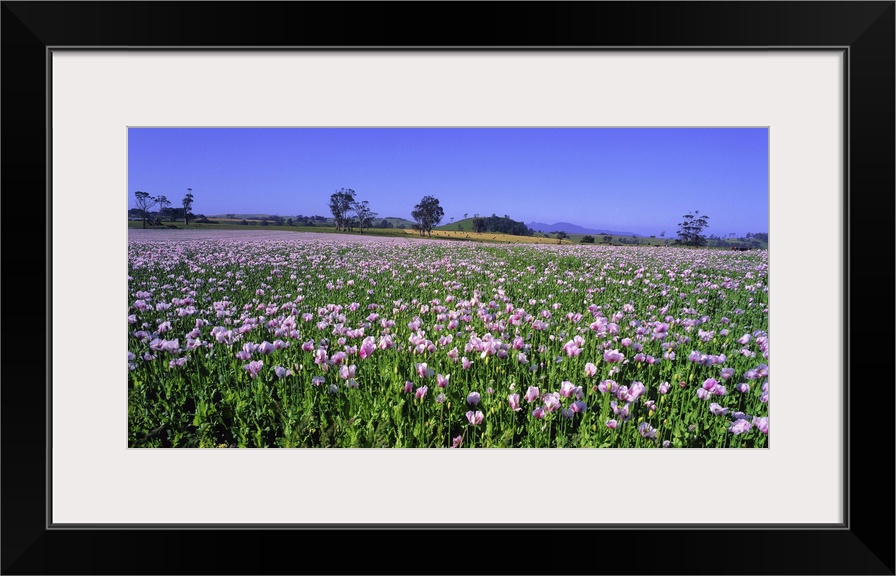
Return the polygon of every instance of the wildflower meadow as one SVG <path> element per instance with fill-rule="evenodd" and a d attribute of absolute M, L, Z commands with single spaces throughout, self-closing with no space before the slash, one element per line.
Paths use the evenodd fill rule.
<path fill-rule="evenodd" d="M 225 233 L 218 237 L 156 236 L 131 237 L 128 244 L 128 443 L 129 447 L 581 448 L 760 448 L 769 446 L 768 251 L 741 252 L 672 246 L 492 245 L 436 240 L 288 233 L 263 238 Z"/>

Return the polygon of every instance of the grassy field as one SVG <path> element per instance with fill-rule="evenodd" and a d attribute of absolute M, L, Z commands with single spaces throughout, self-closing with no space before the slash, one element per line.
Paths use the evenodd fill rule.
<path fill-rule="evenodd" d="M 579 245 L 586 234 L 571 234 L 560 242 L 552 233 L 547 239 L 540 232 L 532 236 L 519 236 L 490 232 L 476 233 L 471 230 L 470 219 L 438 227 L 432 230 L 431 238 L 481 243 L 500 244 L 528 244 Z M 161 230 L 173 227 L 177 229 L 212 230 L 276 230 L 298 232 L 332 233 L 344 236 L 359 236 L 358 232 L 337 232 L 333 226 L 285 226 L 253 224 L 241 225 L 239 219 L 215 218 L 212 223 L 191 222 L 185 226 L 183 222 L 164 222 L 162 227 L 154 226 L 148 228 Z M 593 245 L 628 246 L 668 246 L 674 244 L 674 238 L 654 238 L 611 235 L 608 243 L 603 235 L 592 235 L 595 241 Z M 418 232 L 409 228 L 365 228 L 362 235 L 379 237 L 422 238 Z M 143 227 L 141 221 L 128 221 L 128 228 L 138 229 Z M 768 249 L 767 243 L 763 243 L 760 249 Z"/>
<path fill-rule="evenodd" d="M 207 238 L 168 229 L 135 234 L 128 244 L 128 439 L 130 447 L 554 448 L 558 447 L 617 448 L 763 448 L 769 445 L 768 253 L 662 247 L 642 248 L 577 245 L 492 244 L 430 240 L 413 241 L 355 234 L 230 233 L 210 230 Z"/>
<path fill-rule="evenodd" d="M 206 224 L 193 222 L 186 226 L 181 222 L 164 222 L 163 227 L 153 226 L 153 229 L 167 229 L 171 226 L 181 229 L 216 230 L 276 230 L 298 232 L 332 233 L 347 236 L 359 236 L 358 232 L 337 232 L 334 227 L 320 226 L 282 226 L 253 224 L 241 225 L 240 220 L 224 219 L 215 219 L 213 223 Z M 515 236 L 506 234 L 463 232 L 434 229 L 431 236 L 434 239 L 446 239 L 475 242 L 502 244 L 517 244 L 521 243 L 540 244 L 558 244 L 558 239 L 552 238 Z M 364 229 L 361 235 L 383 237 L 393 237 L 422 238 L 418 232 L 412 229 L 392 228 L 372 228 Z M 142 228 L 142 221 L 128 221 L 128 228 Z M 571 240 L 564 240 L 562 244 L 572 244 Z"/>

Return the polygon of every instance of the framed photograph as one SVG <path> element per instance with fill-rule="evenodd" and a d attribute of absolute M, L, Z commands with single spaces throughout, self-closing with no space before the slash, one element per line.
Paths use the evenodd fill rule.
<path fill-rule="evenodd" d="M 504 568 L 514 573 L 619 573 L 894 574 L 894 542 L 893 491 L 892 387 L 874 359 L 880 346 L 863 346 L 891 321 L 892 283 L 880 262 L 893 262 L 894 133 L 894 2 L 258 3 L 4 2 L 2 10 L 5 221 L 17 238 L 5 244 L 8 352 L 4 393 L 3 571 L 10 574 L 131 573 L 283 573 L 271 556 L 301 545 L 341 574 L 495 571 L 466 550 L 448 551 L 450 541 L 514 551 Z M 769 443 L 754 450 L 691 449 L 669 436 L 668 450 L 560 448 L 551 444 L 489 449 L 362 449 L 214 450 L 220 437 L 153 439 L 153 431 L 133 424 L 125 385 L 122 330 L 128 257 L 123 209 L 133 210 L 135 177 L 185 197 L 181 216 L 190 219 L 188 199 L 204 200 L 197 185 L 172 183 L 171 162 L 132 157 L 143 139 L 187 130 L 199 155 L 226 177 L 229 165 L 264 161 L 243 145 L 246 128 L 255 131 L 255 150 L 289 150 L 285 132 L 327 130 L 377 140 L 354 157 L 368 160 L 384 148 L 382 134 L 429 134 L 440 143 L 403 142 L 404 149 L 480 150 L 442 132 L 474 131 L 494 149 L 506 131 L 530 132 L 545 141 L 528 160 L 574 154 L 544 133 L 601 130 L 674 133 L 762 132 L 767 184 L 767 228 L 763 231 L 767 253 L 768 365 L 774 368 L 774 413 L 749 425 L 770 426 Z M 372 537 L 386 544 L 440 548 L 432 568 L 345 553 L 355 539 Z M 653 153 L 667 157 L 668 182 L 695 158 L 723 166 L 722 144 L 696 152 L 692 140 L 671 140 Z M 39 337 L 11 312 L 44 288 L 46 320 Z M 250 446 L 302 444 L 258 427 L 256 436 L 227 436 L 227 444 Z M 594 187 L 556 197 L 583 212 L 599 210 Z M 526 552 L 527 543 L 569 536 L 572 547 L 543 555 Z M 661 213 L 665 202 L 676 221 L 693 210 L 660 195 L 650 198 L 650 212 Z M 354 375 L 328 352 L 333 387 L 350 386 Z M 412 219 L 424 235 L 434 230 L 419 205 Z M 420 181 L 418 197 L 438 197 L 438 182 Z M 533 198 L 502 199 L 512 216 Z M 177 142 L 157 140 L 154 148 L 178 157 Z M 300 556 L 295 572 L 327 572 Z M 335 162 L 318 138 L 319 163 Z M 178 284 L 177 274 L 139 281 Z M 398 22 L 440 22 L 425 31 Z M 602 150 L 606 157 L 627 144 L 621 139 Z M 620 236 L 646 242 L 654 231 Z M 859 258 L 869 245 L 884 257 Z M 425 397 L 422 379 L 408 394 Z M 465 223 L 469 215 L 454 211 L 446 216 Z M 242 351 L 249 367 L 258 349 Z M 138 445 L 184 447 L 141 451 Z M 734 194 L 719 174 L 714 184 Z"/>

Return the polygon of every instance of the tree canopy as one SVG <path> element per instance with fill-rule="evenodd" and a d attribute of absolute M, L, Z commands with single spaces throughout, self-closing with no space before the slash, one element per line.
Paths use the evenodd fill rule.
<path fill-rule="evenodd" d="M 506 215 L 502 217 L 493 214 L 489 217 L 484 218 L 477 215 L 473 218 L 472 225 L 473 231 L 477 233 L 487 232 L 491 232 L 521 236 L 532 236 L 535 232 L 527 227 L 523 222 L 515 221 Z"/>
<path fill-rule="evenodd" d="M 159 203 L 159 199 L 144 191 L 136 191 L 135 195 L 137 207 L 141 212 L 143 228 L 146 229 L 146 222 L 149 216 L 149 211 Z"/>
<path fill-rule="evenodd" d="M 191 188 L 187 188 L 187 193 L 182 200 L 182 204 L 184 219 L 184 224 L 188 226 L 189 215 L 194 199 Z"/>
<path fill-rule="evenodd" d="M 337 231 L 342 230 L 346 230 L 352 206 L 355 201 L 355 190 L 343 188 L 331 195 L 329 206 L 334 219 L 335 226 Z"/>
<path fill-rule="evenodd" d="M 433 227 L 437 226 L 444 216 L 444 211 L 437 198 L 427 195 L 417 204 L 412 212 L 412 216 L 419 228 L 421 236 L 425 234 L 431 237 L 431 231 Z"/>
<path fill-rule="evenodd" d="M 373 220 L 377 217 L 377 213 L 372 211 L 367 200 L 362 201 L 353 201 L 351 204 L 351 209 L 356 218 L 356 223 L 359 233 L 363 233 L 363 229 L 373 227 Z"/>
<path fill-rule="evenodd" d="M 678 238 L 675 243 L 690 246 L 702 246 L 706 245 L 706 238 L 702 233 L 705 228 L 708 227 L 708 216 L 700 214 L 699 209 L 692 213 L 688 213 L 683 216 L 683 221 L 679 223 Z"/>

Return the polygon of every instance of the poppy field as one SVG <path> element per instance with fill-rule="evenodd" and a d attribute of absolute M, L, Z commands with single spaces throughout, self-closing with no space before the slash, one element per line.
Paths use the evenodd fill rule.
<path fill-rule="evenodd" d="M 222 233 L 220 237 L 132 236 L 128 243 L 128 447 L 560 448 L 763 448 L 769 443 L 768 252 L 656 246 L 539 245 L 487 245 L 438 240 L 290 233 L 267 237 Z"/>

